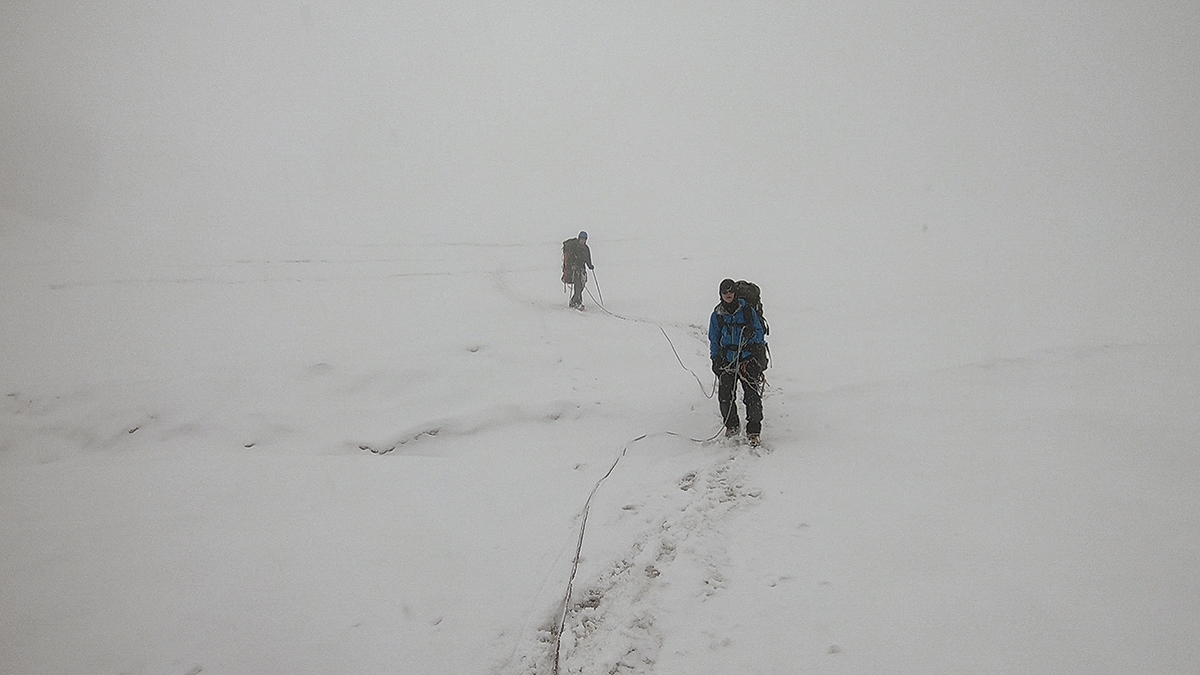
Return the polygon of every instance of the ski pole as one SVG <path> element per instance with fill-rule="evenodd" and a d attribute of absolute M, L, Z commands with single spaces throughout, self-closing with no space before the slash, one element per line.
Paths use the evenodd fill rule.
<path fill-rule="evenodd" d="M 602 307 L 604 304 L 602 291 L 599 285 L 598 277 L 596 277 L 594 267 L 591 271 L 596 286 L 597 292 L 599 296 L 599 303 Z"/>

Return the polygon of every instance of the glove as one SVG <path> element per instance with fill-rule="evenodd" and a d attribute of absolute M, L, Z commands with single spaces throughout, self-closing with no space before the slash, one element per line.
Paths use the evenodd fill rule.
<path fill-rule="evenodd" d="M 712 370 L 715 375 L 720 375 L 723 369 L 723 363 L 719 356 L 712 359 Z"/>
<path fill-rule="evenodd" d="M 588 267 L 589 270 L 594 270 L 594 265 L 589 264 Z"/>

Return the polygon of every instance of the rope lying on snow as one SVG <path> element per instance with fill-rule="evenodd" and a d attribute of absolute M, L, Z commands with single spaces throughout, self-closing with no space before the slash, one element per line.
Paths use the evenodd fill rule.
<path fill-rule="evenodd" d="M 626 444 L 609 469 L 597 482 L 588 497 L 581 513 L 582 518 L 577 545 L 565 594 L 563 598 L 560 616 L 555 634 L 554 675 L 558 674 L 559 668 L 561 645 L 561 638 L 565 625 L 566 618 L 573 589 L 573 584 L 577 571 L 580 559 L 588 515 L 592 499 L 603 482 L 612 474 L 620 460 L 625 456 L 630 445 L 646 438 L 648 434 L 643 434 Z"/>
<path fill-rule="evenodd" d="M 705 396 L 710 399 L 715 395 L 716 389 L 716 382 L 715 378 L 711 390 L 705 390 L 704 386 L 698 375 L 684 364 L 677 351 L 673 343 L 661 325 L 658 325 L 659 329 L 667 340 L 680 365 L 686 370 L 693 375 Z"/>
<path fill-rule="evenodd" d="M 614 317 L 622 320 L 634 322 L 653 323 L 657 326 L 666 339 L 676 358 L 681 367 L 688 372 L 693 375 L 705 396 L 710 399 L 716 394 L 716 382 L 715 377 L 712 387 L 707 389 L 697 374 L 684 363 L 681 358 L 671 339 L 662 326 L 663 325 L 644 319 L 633 319 L 619 315 L 609 310 L 591 294 L 590 289 L 585 289 L 589 296 L 602 311 Z"/>
<path fill-rule="evenodd" d="M 626 443 L 608 470 L 596 483 L 589 494 L 582 509 L 578 540 L 566 589 L 562 601 L 562 605 L 555 633 L 555 644 L 553 674 L 558 675 L 561 655 L 561 645 L 562 637 L 573 591 L 573 585 L 577 572 L 581 556 L 591 502 L 600 487 L 612 474 L 620 461 L 627 453 L 630 446 L 653 435 L 643 434 Z M 713 436 L 706 439 L 687 438 L 691 441 L 702 444 L 708 443 L 720 436 L 724 429 L 723 425 Z M 654 435 L 673 436 L 683 438 L 681 434 L 671 431 L 664 431 Z"/>

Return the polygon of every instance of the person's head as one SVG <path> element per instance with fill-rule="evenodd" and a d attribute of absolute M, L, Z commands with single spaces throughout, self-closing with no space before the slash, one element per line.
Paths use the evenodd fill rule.
<path fill-rule="evenodd" d="M 732 279 L 727 278 L 720 283 L 719 290 L 722 302 L 726 304 L 733 304 L 736 298 L 735 283 Z"/>
<path fill-rule="evenodd" d="M 586 231 L 580 231 L 578 235 L 578 241 L 587 243 L 586 242 L 588 238 L 588 235 Z"/>

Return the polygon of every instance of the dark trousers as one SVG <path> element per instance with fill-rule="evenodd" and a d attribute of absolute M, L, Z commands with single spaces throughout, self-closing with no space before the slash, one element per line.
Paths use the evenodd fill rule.
<path fill-rule="evenodd" d="M 569 304 L 570 307 L 577 307 L 583 305 L 582 296 L 587 279 L 587 273 L 582 266 L 575 266 L 571 268 L 571 282 L 573 286 L 573 294 Z"/>
<path fill-rule="evenodd" d="M 736 428 L 740 426 L 738 411 L 735 399 L 737 383 L 741 382 L 742 398 L 746 411 L 746 434 L 757 434 L 761 433 L 762 409 L 762 386 L 761 373 L 751 369 L 740 375 L 735 372 L 723 372 L 719 374 L 718 397 L 721 415 L 726 428 Z"/>

